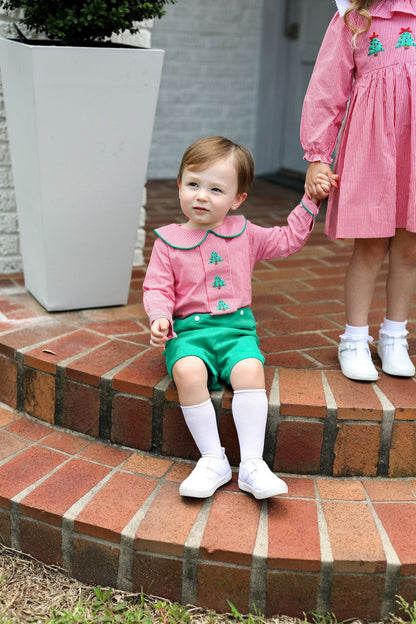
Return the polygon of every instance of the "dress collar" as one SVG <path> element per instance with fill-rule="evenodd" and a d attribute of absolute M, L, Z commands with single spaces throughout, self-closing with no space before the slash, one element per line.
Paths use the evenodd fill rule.
<path fill-rule="evenodd" d="M 390 18 L 393 14 L 398 12 L 403 13 L 407 13 L 416 16 L 416 0 L 378 0 L 370 9 L 371 15 L 383 18 Z"/>
<path fill-rule="evenodd" d="M 416 16 L 416 0 L 376 0 L 373 4 L 369 11 L 371 15 L 383 18 L 389 18 L 396 12 L 409 13 Z M 350 0 L 335 0 L 340 16 L 343 16 L 350 5 Z"/>
<path fill-rule="evenodd" d="M 207 237 L 211 233 L 219 237 L 226 238 L 233 238 L 239 236 L 245 231 L 247 223 L 246 218 L 242 215 L 228 216 L 224 220 L 223 224 L 212 230 L 191 230 L 183 228 L 180 224 L 171 224 L 154 230 L 158 237 L 170 246 L 177 249 L 191 249 L 200 245 Z"/>
<path fill-rule="evenodd" d="M 338 10 L 339 13 L 341 17 L 345 14 L 346 10 L 348 9 L 350 5 L 350 1 L 348 0 L 335 0 Z"/>

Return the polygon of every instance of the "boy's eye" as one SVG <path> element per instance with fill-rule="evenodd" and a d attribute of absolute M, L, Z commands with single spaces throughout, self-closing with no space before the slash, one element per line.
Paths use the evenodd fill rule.
<path fill-rule="evenodd" d="M 212 191 L 221 193 L 222 192 L 221 189 L 220 189 L 216 187 L 212 188 Z"/>
<path fill-rule="evenodd" d="M 189 181 L 188 186 L 192 188 L 196 188 L 197 186 L 198 185 L 194 182 L 190 182 Z"/>

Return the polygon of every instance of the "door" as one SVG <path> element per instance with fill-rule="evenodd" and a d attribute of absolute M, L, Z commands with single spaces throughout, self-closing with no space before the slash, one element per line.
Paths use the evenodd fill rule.
<path fill-rule="evenodd" d="M 283 129 L 282 138 L 282 149 L 280 161 L 280 166 L 284 171 L 302 173 L 306 172 L 307 164 L 303 159 L 303 152 L 299 140 L 301 114 L 303 101 L 318 52 L 327 27 L 336 10 L 334 0 L 285 0 L 286 5 L 285 26 L 286 37 L 288 38 L 287 48 L 288 52 L 287 60 L 288 66 Z"/>

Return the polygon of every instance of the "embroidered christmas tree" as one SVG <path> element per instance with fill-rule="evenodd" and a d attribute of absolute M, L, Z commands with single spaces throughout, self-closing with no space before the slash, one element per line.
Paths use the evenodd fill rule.
<path fill-rule="evenodd" d="M 225 310 L 229 309 L 229 305 L 224 301 L 223 300 L 219 300 L 217 306 L 217 310 Z"/>
<path fill-rule="evenodd" d="M 368 56 L 372 55 L 377 56 L 379 52 L 384 51 L 384 48 L 375 32 L 373 32 L 373 34 L 370 38 L 370 43 L 369 47 Z"/>
<path fill-rule="evenodd" d="M 396 48 L 403 47 L 407 49 L 411 46 L 415 46 L 416 44 L 410 28 L 406 28 L 402 28 L 397 43 Z"/>
<path fill-rule="evenodd" d="M 209 263 L 210 264 L 218 264 L 218 263 L 223 261 L 223 260 L 219 254 L 217 252 L 213 251 L 210 256 Z"/>
<path fill-rule="evenodd" d="M 212 286 L 214 288 L 222 289 L 220 288 L 226 285 L 226 284 L 222 279 L 221 277 L 217 275 L 213 281 Z"/>

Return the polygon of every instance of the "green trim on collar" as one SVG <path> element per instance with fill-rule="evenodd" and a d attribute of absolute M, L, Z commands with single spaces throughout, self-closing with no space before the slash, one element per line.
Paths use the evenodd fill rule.
<path fill-rule="evenodd" d="M 244 220 L 244 225 L 240 232 L 233 234 L 222 234 L 213 230 L 207 230 L 205 234 L 201 240 L 197 244 L 190 246 L 186 247 L 175 245 L 167 240 L 155 229 L 153 230 L 159 238 L 165 242 L 169 246 L 175 249 L 184 250 L 189 250 L 194 249 L 199 246 L 204 242 L 207 237 L 209 233 L 211 233 L 220 238 L 229 239 L 237 237 L 244 233 L 247 226 L 247 220 L 245 216 L 241 215 Z"/>

